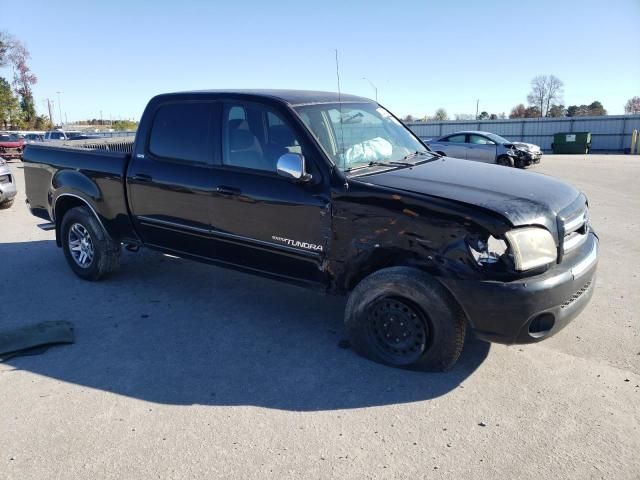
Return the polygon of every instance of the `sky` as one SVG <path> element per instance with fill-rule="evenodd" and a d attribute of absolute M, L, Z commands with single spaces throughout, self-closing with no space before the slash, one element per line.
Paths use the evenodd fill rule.
<path fill-rule="evenodd" d="M 138 118 L 152 95 L 165 92 L 217 88 L 286 88 L 337 91 L 335 52 L 337 48 L 342 92 L 375 98 L 372 82 L 378 89 L 378 101 L 398 115 L 432 116 L 440 106 L 451 115 L 475 113 L 477 99 L 481 112 L 508 113 L 515 104 L 525 103 L 533 76 L 552 73 L 564 82 L 564 105 L 587 104 L 599 99 L 610 114 L 622 114 L 626 100 L 640 93 L 640 0 L 490 1 L 362 1 L 356 0 L 223 2 L 199 0 L 164 1 L 116 0 L 96 2 L 55 0 L 31 0 L 22 8 L 16 8 L 15 0 L 0 0 L 0 30 L 8 31 L 26 44 L 31 54 L 31 70 L 39 77 L 33 91 L 39 113 L 45 113 L 46 97 L 54 101 L 54 120 L 58 122 L 58 110 L 70 121 L 93 118 Z M 11 77 L 10 69 L 0 69 L 0 76 Z"/>

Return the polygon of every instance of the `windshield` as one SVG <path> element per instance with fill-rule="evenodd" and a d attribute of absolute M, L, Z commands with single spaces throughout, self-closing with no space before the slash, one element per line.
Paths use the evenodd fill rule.
<path fill-rule="evenodd" d="M 485 135 L 496 143 L 501 144 L 511 143 L 511 142 L 503 137 L 500 136 L 492 133 L 486 133 Z"/>
<path fill-rule="evenodd" d="M 376 104 L 370 103 L 355 104 L 351 103 L 309 105 L 296 108 L 303 121 L 339 168 L 346 171 L 367 166 L 385 164 L 392 166 L 394 162 L 405 162 L 417 152 L 428 154 L 426 148 L 396 119 L 388 111 Z"/>
<path fill-rule="evenodd" d="M 7 142 L 14 142 L 18 141 L 18 137 L 16 135 L 10 134 L 0 134 L 0 141 Z"/>

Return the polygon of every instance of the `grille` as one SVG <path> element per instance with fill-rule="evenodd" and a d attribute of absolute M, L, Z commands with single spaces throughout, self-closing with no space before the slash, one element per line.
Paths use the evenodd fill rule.
<path fill-rule="evenodd" d="M 568 299 L 564 302 L 561 306 L 562 309 L 566 308 L 579 299 L 582 295 L 588 291 L 590 287 L 592 282 L 588 281 L 582 288 L 577 291 Z"/>
<path fill-rule="evenodd" d="M 588 210 L 586 206 L 576 214 L 564 221 L 563 253 L 566 253 L 576 248 L 586 240 L 588 232 Z"/>

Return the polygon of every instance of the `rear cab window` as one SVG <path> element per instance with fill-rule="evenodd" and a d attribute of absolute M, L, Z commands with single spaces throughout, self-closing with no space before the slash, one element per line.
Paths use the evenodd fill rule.
<path fill-rule="evenodd" d="M 161 159 L 190 163 L 213 164 L 214 145 L 212 140 L 213 104 L 209 102 L 180 102 L 164 104 L 157 109 L 154 117 L 148 144 L 148 150 L 152 155 Z"/>

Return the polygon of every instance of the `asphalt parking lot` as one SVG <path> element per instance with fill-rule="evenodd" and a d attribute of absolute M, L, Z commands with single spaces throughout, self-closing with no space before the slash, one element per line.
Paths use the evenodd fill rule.
<path fill-rule="evenodd" d="M 70 320 L 76 325 L 76 344 L 52 348 L 43 355 L 17 358 L 0 364 L 0 479 L 172 478 L 409 478 L 500 479 L 511 478 L 640 479 L 640 189 L 640 157 L 610 155 L 548 156 L 532 170 L 556 176 L 581 188 L 590 198 L 592 222 L 602 241 L 597 289 L 585 312 L 557 336 L 539 344 L 524 346 L 489 345 L 470 338 L 459 364 L 445 375 L 411 372 L 382 367 L 341 348 L 344 299 L 324 296 L 271 281 L 147 252 L 124 254 L 120 272 L 101 283 L 84 282 L 73 275 L 54 241 L 54 233 L 40 231 L 24 205 L 24 184 L 20 161 L 10 163 L 20 192 L 12 209 L 0 211 L 0 309 L 3 328 L 47 320 Z"/>

